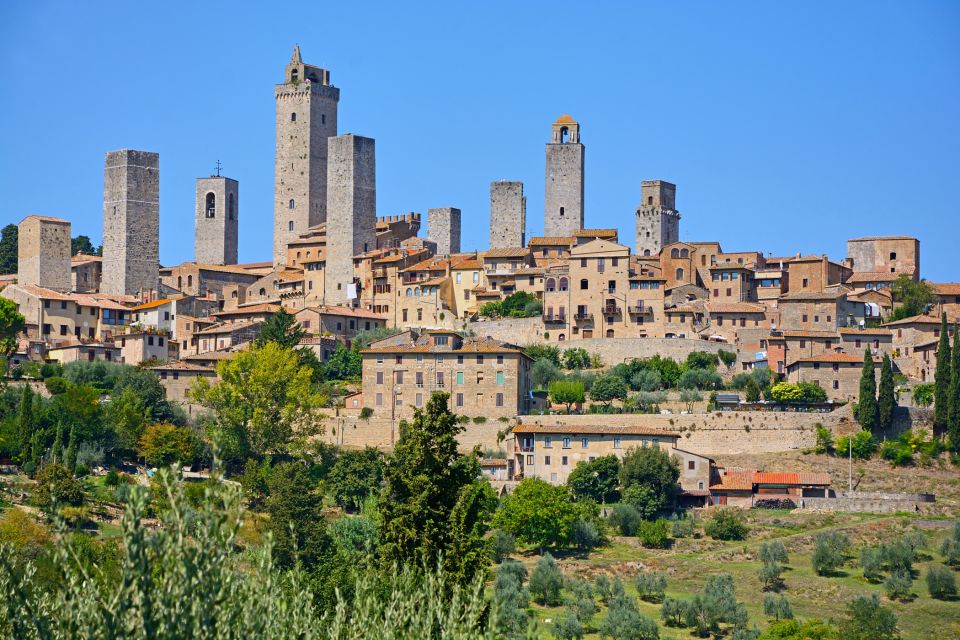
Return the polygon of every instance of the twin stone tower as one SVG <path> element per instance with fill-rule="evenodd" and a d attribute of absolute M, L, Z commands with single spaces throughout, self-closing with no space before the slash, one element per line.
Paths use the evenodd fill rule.
<path fill-rule="evenodd" d="M 326 300 L 343 304 L 349 301 L 348 284 L 353 281 L 353 256 L 376 249 L 376 176 L 374 139 L 336 131 L 340 90 L 330 83 L 330 71 L 303 63 L 298 45 L 285 69 L 284 83 L 276 85 L 276 130 L 273 264 L 279 270 L 287 261 L 287 244 L 323 224 L 326 232 Z M 159 263 L 159 154 L 147 151 L 121 150 L 108 153 L 105 162 L 103 292 L 129 295 L 157 288 Z M 584 227 L 584 146 L 580 141 L 580 125 L 566 114 L 553 123 L 551 139 L 546 146 L 546 174 L 544 212 L 544 236 L 571 236 Z M 196 263 L 236 264 L 238 260 L 239 182 L 219 174 L 196 180 L 195 257 Z M 675 185 L 660 181 L 643 181 L 641 206 L 637 210 L 636 252 L 654 256 L 664 244 L 678 240 L 679 214 L 675 209 Z M 496 181 L 490 185 L 490 249 L 525 247 L 526 205 L 522 182 Z M 461 210 L 448 207 L 428 210 L 428 236 L 442 256 L 460 251 Z"/>

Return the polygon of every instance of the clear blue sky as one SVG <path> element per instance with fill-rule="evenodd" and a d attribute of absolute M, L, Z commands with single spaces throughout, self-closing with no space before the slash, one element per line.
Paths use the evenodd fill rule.
<path fill-rule="evenodd" d="M 956 249 L 960 233 L 960 2 L 687 2 L 601 3 L 547 2 L 332 3 L 142 2 L 0 2 L 0 223 L 16 222 L 29 212 L 63 216 L 98 243 L 102 233 L 102 164 L 105 151 L 126 147 L 158 151 L 161 156 L 161 260 L 165 265 L 193 258 L 194 178 L 209 174 L 219 158 L 227 175 L 240 180 L 240 260 L 268 260 L 271 254 L 274 141 L 274 83 L 279 82 L 294 43 L 300 43 L 305 62 L 328 68 L 341 91 L 340 130 L 376 138 L 379 215 L 457 205 L 464 213 L 464 249 L 487 247 L 490 181 L 501 178 L 524 181 L 528 202 L 528 237 L 543 231 L 544 151 L 552 121 L 566 111 L 581 123 L 586 152 L 586 223 L 592 227 L 619 227 L 622 241 L 633 245 L 633 218 L 642 179 L 662 178 L 677 183 L 682 240 L 719 240 L 726 250 L 821 253 L 842 259 L 850 236 L 909 233 L 922 239 L 922 274 L 932 280 L 960 280 Z"/>

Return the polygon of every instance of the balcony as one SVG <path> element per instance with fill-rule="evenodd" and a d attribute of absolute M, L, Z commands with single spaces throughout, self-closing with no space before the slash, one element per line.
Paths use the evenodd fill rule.
<path fill-rule="evenodd" d="M 486 268 L 485 273 L 488 277 L 493 276 L 507 276 L 513 274 L 514 270 L 509 268 Z"/>
<path fill-rule="evenodd" d="M 643 315 L 652 314 L 653 310 L 652 307 L 647 307 L 642 304 L 632 306 L 628 307 L 628 313 L 632 315 Z"/>
<path fill-rule="evenodd" d="M 611 316 L 616 315 L 621 315 L 621 310 L 619 306 L 615 305 L 608 305 L 603 306 L 603 314 Z"/>
<path fill-rule="evenodd" d="M 544 323 L 566 323 L 567 319 L 567 315 L 548 315 L 544 317 Z"/>
<path fill-rule="evenodd" d="M 376 278 L 383 278 L 387 277 L 388 273 L 386 268 L 375 268 L 373 271 L 373 276 Z"/>
<path fill-rule="evenodd" d="M 585 313 L 576 313 L 574 316 L 575 321 L 580 322 L 585 322 L 592 321 L 593 317 L 592 313 L 583 312 Z"/>

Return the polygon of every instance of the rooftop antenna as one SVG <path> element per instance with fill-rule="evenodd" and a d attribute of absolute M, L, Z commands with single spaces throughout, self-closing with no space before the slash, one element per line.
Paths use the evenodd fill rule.
<path fill-rule="evenodd" d="M 220 160 L 219 162 L 219 158 L 216 162 L 216 172 L 215 176 L 220 178 L 221 174 L 221 170 L 222 166 Z"/>

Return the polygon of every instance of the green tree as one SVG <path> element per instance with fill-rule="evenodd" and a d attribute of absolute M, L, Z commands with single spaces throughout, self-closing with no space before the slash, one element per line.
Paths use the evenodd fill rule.
<path fill-rule="evenodd" d="M 728 368 L 732 366 L 736 361 L 737 358 L 736 353 L 720 349 L 717 354 L 721 362 Z"/>
<path fill-rule="evenodd" d="M 613 454 L 599 457 L 594 460 L 579 462 L 569 476 L 567 482 L 574 496 L 578 499 L 586 498 L 598 503 L 604 503 L 615 502 L 619 496 L 617 485 L 620 466 L 619 458 Z"/>
<path fill-rule="evenodd" d="M 769 618 L 779 621 L 793 618 L 793 612 L 788 600 L 784 595 L 777 596 L 769 593 L 764 596 L 763 605 L 764 614 Z"/>
<path fill-rule="evenodd" d="M 761 634 L 757 640 L 837 640 L 838 632 L 832 625 L 818 620 L 807 620 L 802 622 L 792 619 L 778 621 L 772 624 Z"/>
<path fill-rule="evenodd" d="M 16 351 L 18 334 L 24 330 L 25 326 L 25 319 L 23 315 L 18 312 L 16 304 L 12 301 L 4 297 L 0 297 L 0 356 L 4 357 L 8 357 Z"/>
<path fill-rule="evenodd" d="M 769 394 L 772 399 L 778 402 L 796 402 L 801 401 L 803 397 L 803 393 L 799 386 L 800 385 L 785 382 L 781 382 L 771 387 Z"/>
<path fill-rule="evenodd" d="M 480 478 L 479 463 L 474 455 L 464 456 L 458 453 L 457 435 L 464 429 L 448 408 L 449 394 L 434 393 L 424 410 L 415 409 L 413 423 L 401 423 L 400 437 L 384 471 L 385 485 L 381 494 L 380 511 L 383 525 L 381 554 L 385 561 L 418 561 L 442 556 L 446 573 L 458 584 L 468 584 L 488 562 L 484 539 L 496 499 L 490 484 Z"/>
<path fill-rule="evenodd" d="M 3 227 L 0 231 L 0 273 L 5 274 L 15 274 L 18 270 L 18 226 L 12 223 Z"/>
<path fill-rule="evenodd" d="M 625 491 L 634 485 L 645 487 L 651 491 L 654 499 L 658 505 L 658 510 L 672 504 L 679 489 L 678 481 L 680 472 L 677 460 L 670 457 L 668 453 L 658 447 L 641 447 L 629 449 L 623 459 L 619 476 L 621 485 Z"/>
<path fill-rule="evenodd" d="M 934 429 L 947 430 L 949 418 L 951 380 L 951 352 L 946 315 L 945 311 L 942 315 L 939 340 L 936 355 L 936 365 L 934 377 Z M 958 446 L 954 442 L 952 446 Z"/>
<path fill-rule="evenodd" d="M 557 367 L 561 366 L 561 356 L 559 348 L 553 345 L 543 344 L 531 344 L 523 348 L 524 353 L 529 356 L 532 360 L 536 361 L 544 359 L 549 361 Z"/>
<path fill-rule="evenodd" d="M 52 463 L 43 466 L 38 472 L 35 479 L 37 484 L 34 492 L 33 499 L 36 505 L 47 510 L 52 509 L 55 505 L 64 506 L 62 505 L 79 506 L 84 502 L 83 486 L 64 465 Z"/>
<path fill-rule="evenodd" d="M 702 593 L 697 595 L 685 604 L 683 617 L 685 625 L 693 628 L 695 635 L 704 638 L 719 631 L 722 623 L 730 624 L 736 628 L 745 628 L 747 620 L 746 609 L 736 601 L 733 579 L 729 574 L 720 574 L 708 577 Z"/>
<path fill-rule="evenodd" d="M 53 463 L 63 464 L 63 426 L 61 422 L 58 422 L 53 442 L 50 448 L 49 460 Z"/>
<path fill-rule="evenodd" d="M 949 404 L 947 418 L 947 432 L 951 449 L 955 452 L 960 452 L 960 327 L 955 323 L 953 345 L 951 355 L 951 382 L 948 390 Z"/>
<path fill-rule="evenodd" d="M 704 528 L 706 535 L 719 540 L 740 540 L 744 538 L 748 531 L 744 516 L 741 510 L 736 508 L 729 507 L 716 510 L 711 518 L 706 521 Z"/>
<path fill-rule="evenodd" d="M 593 401 L 602 402 L 610 406 L 614 400 L 625 400 L 628 394 L 629 390 L 625 382 L 620 377 L 609 375 L 596 379 L 590 389 L 590 396 Z"/>
<path fill-rule="evenodd" d="M 261 347 L 238 353 L 234 358 L 217 363 L 219 382 L 214 387 L 204 378 L 198 378 L 191 392 L 193 399 L 213 413 L 212 436 L 220 445 L 225 458 L 243 460 L 251 454 L 260 455 L 288 450 L 294 435 L 306 437 L 321 432 L 324 415 L 321 409 L 327 402 L 327 397 L 313 389 L 310 368 L 300 366 L 295 352 L 269 341 Z"/>
<path fill-rule="evenodd" d="M 495 626 L 500 638 L 518 639 L 526 637 L 526 632 L 530 625 L 530 617 L 527 610 L 529 603 L 529 590 L 522 585 L 526 575 L 526 569 L 517 561 L 508 560 L 497 568 L 493 588 L 492 603 L 498 613 Z"/>
<path fill-rule="evenodd" d="M 562 374 L 558 366 L 548 359 L 543 358 L 535 361 L 531 370 L 531 381 L 534 387 L 540 389 L 548 388 L 550 383 L 561 378 Z"/>
<path fill-rule="evenodd" d="M 866 580 L 870 582 L 878 582 L 882 576 L 883 561 L 884 561 L 882 548 L 876 548 L 866 547 L 861 550 L 860 557 L 860 563 L 863 570 L 863 575 Z"/>
<path fill-rule="evenodd" d="M 635 536 L 643 518 L 638 510 L 631 504 L 622 503 L 614 506 L 609 517 L 609 523 L 619 531 L 622 536 Z"/>
<path fill-rule="evenodd" d="M 585 400 L 585 392 L 583 382 L 578 380 L 555 380 L 549 383 L 549 392 L 550 398 L 553 403 L 565 404 L 567 413 L 571 412 L 572 405 L 576 403 L 583 403 Z"/>
<path fill-rule="evenodd" d="M 92 243 L 88 235 L 79 235 L 71 239 L 71 255 L 75 256 L 79 253 L 82 253 L 86 255 L 97 256 L 102 255 L 102 247 L 95 247 Z"/>
<path fill-rule="evenodd" d="M 568 487 L 564 485 L 554 486 L 537 478 L 524 478 L 513 491 L 502 499 L 500 508 L 495 515 L 494 522 L 495 526 L 514 535 L 520 542 L 536 546 L 541 549 L 549 547 L 562 547 L 568 544 L 573 524 L 581 517 L 583 509 L 573 498 Z"/>
<path fill-rule="evenodd" d="M 641 571 L 635 578 L 635 586 L 640 599 L 649 602 L 660 602 L 664 599 L 667 582 L 666 575 L 662 572 Z"/>
<path fill-rule="evenodd" d="M 881 367 L 881 371 L 878 392 L 878 427 L 885 433 L 892 427 L 894 411 L 896 405 L 895 390 L 891 360 L 888 353 L 884 353 Z"/>
<path fill-rule="evenodd" d="M 659 518 L 655 520 L 644 520 L 640 522 L 637 531 L 637 537 L 643 547 L 648 548 L 664 548 L 668 547 L 670 543 L 669 534 L 669 524 L 667 520 L 663 518 Z"/>
<path fill-rule="evenodd" d="M 912 397 L 914 404 L 923 408 L 931 406 L 934 400 L 934 389 L 935 385 L 931 383 L 915 385 L 912 390 Z"/>
<path fill-rule="evenodd" d="M 816 574 L 823 576 L 832 574 L 844 563 L 846 552 L 850 545 L 849 539 L 844 534 L 837 532 L 824 532 L 816 535 L 814 541 L 814 551 L 811 558 L 812 565 Z"/>
<path fill-rule="evenodd" d="M 306 466 L 298 462 L 289 462 L 276 465 L 271 471 L 268 482 L 269 495 L 265 505 L 270 518 L 268 527 L 273 537 L 275 555 L 280 566 L 289 567 L 299 558 L 309 569 L 315 566 L 329 543 L 322 514 L 322 498 Z"/>
<path fill-rule="evenodd" d="M 745 388 L 745 400 L 749 403 L 754 403 L 759 401 L 761 397 L 761 390 L 758 384 L 754 378 L 750 377 L 747 382 Z"/>
<path fill-rule="evenodd" d="M 659 633 L 656 622 L 639 613 L 635 599 L 624 594 L 620 594 L 610 600 L 607 614 L 600 626 L 600 633 L 615 640 L 659 640 Z"/>
<path fill-rule="evenodd" d="M 926 581 L 929 593 L 934 598 L 944 600 L 953 599 L 957 594 L 956 581 L 953 572 L 943 565 L 930 565 L 926 574 Z"/>
<path fill-rule="evenodd" d="M 847 618 L 841 625 L 841 637 L 845 640 L 897 640 L 899 636 L 897 629 L 897 617 L 891 609 L 880 604 L 879 597 L 875 594 L 869 595 L 860 595 L 847 605 Z"/>
<path fill-rule="evenodd" d="M 341 343 L 338 343 L 327 361 L 323 366 L 324 378 L 327 380 L 359 380 L 361 376 L 362 366 L 362 357 L 361 353 L 351 348 L 349 349 Z"/>
<path fill-rule="evenodd" d="M 563 576 L 553 557 L 549 553 L 545 553 L 537 563 L 530 577 L 529 586 L 529 591 L 535 602 L 545 606 L 555 606 L 561 604 L 561 593 L 564 581 Z"/>
<path fill-rule="evenodd" d="M 71 427 L 69 435 L 69 441 L 68 446 L 64 455 L 64 466 L 72 473 L 76 473 L 77 449 L 78 443 L 76 429 L 75 427 Z"/>
<path fill-rule="evenodd" d="M 293 315 L 281 308 L 261 324 L 254 342 L 255 347 L 262 347 L 268 342 L 273 342 L 288 349 L 296 349 L 306 333 L 302 326 L 298 323 Z"/>
<path fill-rule="evenodd" d="M 783 566 L 778 562 L 774 561 L 768 561 L 763 563 L 759 572 L 758 576 L 764 591 L 773 590 L 779 590 L 783 584 L 782 577 Z"/>
<path fill-rule="evenodd" d="M 837 439 L 836 444 L 836 454 L 842 456 L 850 455 L 854 458 L 862 460 L 869 459 L 877 451 L 878 443 L 869 430 L 863 429 L 851 436 L 842 436 Z"/>
<path fill-rule="evenodd" d="M 20 453 L 21 459 L 25 461 L 29 459 L 28 450 L 35 431 L 36 422 L 35 405 L 39 403 L 39 398 L 35 399 L 30 384 L 24 384 L 21 391 L 20 399 L 17 411 L 17 448 Z"/>
<path fill-rule="evenodd" d="M 875 366 L 869 345 L 865 351 L 860 381 L 858 401 L 856 409 L 856 417 L 863 429 L 872 430 L 878 426 L 878 408 L 876 394 Z"/>
<path fill-rule="evenodd" d="M 892 322 L 924 313 L 927 307 L 936 301 L 936 294 L 930 284 L 923 280 L 915 282 L 911 277 L 905 274 L 900 274 L 891 286 L 891 292 L 894 302 L 899 303 L 889 316 L 888 321 Z"/>
<path fill-rule="evenodd" d="M 328 491 L 338 505 L 349 511 L 358 511 L 368 496 L 379 494 L 383 478 L 384 456 L 374 447 L 367 447 L 358 451 L 345 451 L 340 454 L 330 470 L 325 480 Z"/>
<path fill-rule="evenodd" d="M 579 347 L 567 348 L 563 353 L 563 366 L 567 369 L 584 369 L 590 367 L 590 354 L 584 349 Z"/>
<path fill-rule="evenodd" d="M 126 388 L 119 394 L 114 396 L 107 406 L 106 413 L 107 420 L 116 435 L 120 447 L 129 451 L 135 450 L 146 426 L 151 419 L 150 410 L 145 405 L 140 396 L 132 388 Z"/>
<path fill-rule="evenodd" d="M 196 457 L 199 444 L 195 435 L 188 427 L 181 427 L 168 423 L 158 423 L 147 426 L 142 433 L 138 445 L 138 452 L 149 464 L 159 467 L 164 467 L 176 463 L 188 464 L 193 462 Z"/>
<path fill-rule="evenodd" d="M 887 595 L 891 600 L 901 600 L 905 601 L 909 599 L 911 593 L 913 582 L 913 576 L 909 571 L 899 570 L 893 570 L 884 582 L 884 588 Z"/>

